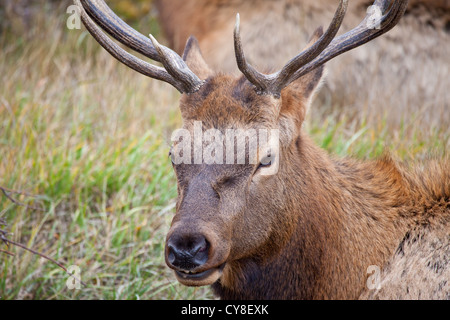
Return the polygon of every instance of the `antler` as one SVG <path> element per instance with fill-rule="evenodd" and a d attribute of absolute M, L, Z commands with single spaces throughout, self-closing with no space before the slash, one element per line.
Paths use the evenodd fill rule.
<path fill-rule="evenodd" d="M 297 79 L 325 63 L 335 57 L 345 52 L 357 47 L 382 35 L 394 27 L 403 15 L 407 6 L 408 0 L 394 0 L 391 6 L 389 0 L 376 0 L 373 5 L 376 11 L 382 13 L 379 18 L 369 13 L 357 27 L 346 33 L 336 38 L 335 37 L 342 23 L 348 4 L 348 0 L 341 0 L 331 23 L 326 32 L 321 36 L 317 42 L 291 60 L 278 72 L 268 75 L 260 73 L 256 69 L 246 62 L 245 56 L 242 47 L 240 35 L 240 18 L 238 13 L 234 34 L 235 52 L 238 66 L 241 71 L 252 84 L 255 85 L 258 94 L 269 94 L 279 98 L 281 90 Z"/>
<path fill-rule="evenodd" d="M 118 60 L 134 70 L 151 78 L 157 79 L 169 83 L 182 93 L 195 93 L 205 83 L 195 75 L 188 67 L 181 57 L 172 50 L 159 44 L 153 36 L 147 38 L 132 28 L 117 16 L 113 12 L 106 4 L 103 0 L 75 0 L 75 4 L 80 8 L 82 20 L 87 29 L 100 45 Z M 124 50 L 108 37 L 96 24 L 96 23 L 114 38 L 123 44 L 151 59 L 162 63 L 164 68 L 159 67 L 148 63 L 138 58 Z"/>

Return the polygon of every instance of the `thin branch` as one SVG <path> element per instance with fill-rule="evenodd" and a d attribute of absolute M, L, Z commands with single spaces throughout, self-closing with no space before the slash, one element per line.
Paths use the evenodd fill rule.
<path fill-rule="evenodd" d="M 51 258 L 45 255 L 27 247 L 24 245 L 13 241 L 6 238 L 7 239 L 2 239 L 9 243 L 13 245 L 17 246 L 26 250 L 36 255 L 38 255 L 52 262 L 61 268 L 66 272 L 67 272 L 67 270 L 62 264 Z"/>
<path fill-rule="evenodd" d="M 3 253 L 7 254 L 14 257 L 15 255 L 15 254 L 6 250 L 0 249 L 0 252 Z"/>
<path fill-rule="evenodd" d="M 88 286 L 84 282 L 70 274 L 65 266 L 61 263 L 51 258 L 46 255 L 29 248 L 24 245 L 11 240 L 5 237 L 4 234 L 0 233 L 0 238 L 8 243 L 21 248 L 41 257 L 53 263 L 62 269 L 71 277 L 80 283 L 84 286 L 86 287 Z M 7 253 L 11 255 L 11 253 L 3 250 L 0 251 Z"/>
<path fill-rule="evenodd" d="M 38 196 L 32 194 L 24 191 L 21 191 L 9 189 L 5 187 L 0 186 L 0 189 L 2 189 L 9 193 L 15 193 L 13 194 L 23 195 L 28 197 L 37 198 Z"/>
<path fill-rule="evenodd" d="M 84 286 L 87 287 L 85 283 L 68 272 L 67 268 L 61 263 L 51 258 L 46 255 L 27 247 L 24 245 L 8 239 L 7 235 L 7 231 L 0 229 L 0 239 L 8 248 L 10 244 L 19 247 L 41 257 L 53 263 L 62 269 L 71 277 L 80 283 Z M 5 196 L 12 202 L 17 205 L 25 207 L 29 209 L 44 211 L 43 209 L 26 205 L 16 200 L 9 195 L 8 192 L 20 194 L 24 194 L 16 191 L 12 191 L 2 187 L 0 189 Z M 2 218 L 0 218 L 0 226 L 7 226 L 6 221 Z M 8 251 L 0 249 L 0 252 L 14 256 L 14 254 Z"/>
<path fill-rule="evenodd" d="M 30 206 L 19 201 L 10 196 L 9 192 L 10 193 L 13 193 L 27 196 L 34 197 L 31 195 L 27 194 L 23 192 L 16 191 L 10 190 L 0 186 L 0 190 L 4 195 L 5 197 L 15 204 L 19 206 L 21 206 L 31 210 L 35 210 L 43 212 L 47 211 L 43 209 L 38 207 Z"/>
<path fill-rule="evenodd" d="M 8 246 L 7 237 L 6 239 L 7 232 L 1 229 L 0 230 L 0 240 L 1 240 L 6 244 L 4 245 Z M 0 218 L 0 226 L 5 226 L 7 225 L 4 219 L 2 218 Z"/>

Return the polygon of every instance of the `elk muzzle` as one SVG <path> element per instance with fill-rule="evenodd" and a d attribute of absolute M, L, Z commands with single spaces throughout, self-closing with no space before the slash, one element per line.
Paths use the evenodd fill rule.
<path fill-rule="evenodd" d="M 203 235 L 197 234 L 199 235 L 175 235 L 170 238 L 167 244 L 168 250 L 168 259 L 170 264 L 186 273 L 190 272 L 196 268 L 200 267 L 206 263 L 208 259 L 208 253 L 209 243 Z"/>
<path fill-rule="evenodd" d="M 225 262 L 229 254 L 229 250 L 227 245 L 219 245 L 219 241 L 220 237 L 208 228 L 191 228 L 187 225 L 179 222 L 174 224 L 168 234 L 166 242 L 165 255 L 166 262 L 169 267 L 174 270 L 178 281 L 183 284 L 189 286 L 201 286 L 213 284 L 221 277 Z"/>

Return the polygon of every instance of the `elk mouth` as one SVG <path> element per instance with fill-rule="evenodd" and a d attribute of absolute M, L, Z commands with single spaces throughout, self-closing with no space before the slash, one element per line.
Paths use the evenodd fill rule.
<path fill-rule="evenodd" d="M 196 272 L 180 270 L 174 270 L 178 281 L 182 284 L 188 286 L 201 286 L 210 285 L 214 283 L 222 276 L 223 270 L 225 266 L 225 262 L 219 266 L 200 272 L 194 273 Z"/>

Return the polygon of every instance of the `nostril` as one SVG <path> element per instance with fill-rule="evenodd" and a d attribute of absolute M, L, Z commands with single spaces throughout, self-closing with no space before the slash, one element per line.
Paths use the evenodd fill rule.
<path fill-rule="evenodd" d="M 191 270 L 206 263 L 208 259 L 209 243 L 203 235 L 174 235 L 169 240 L 167 244 L 167 259 L 169 264 L 177 268 L 185 270 Z"/>
<path fill-rule="evenodd" d="M 205 264 L 207 262 L 208 258 L 208 250 L 210 246 L 208 241 L 204 238 L 203 237 L 203 241 L 200 242 L 196 248 L 194 255 L 193 253 L 193 258 L 196 264 L 201 265 Z"/>
<path fill-rule="evenodd" d="M 169 244 L 168 245 L 168 262 L 173 265 L 176 259 L 176 256 L 174 250 L 175 250 L 173 246 Z"/>
<path fill-rule="evenodd" d="M 206 251 L 208 244 L 205 238 L 203 237 L 200 239 L 199 239 L 197 243 L 195 243 L 191 251 L 193 256 L 195 256 L 197 253 Z"/>

